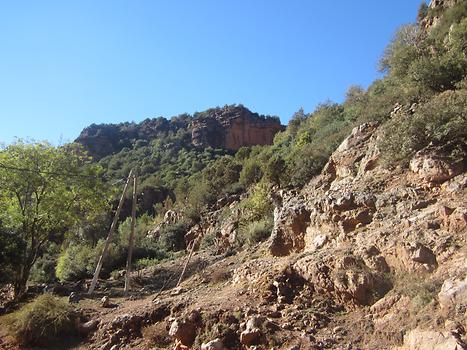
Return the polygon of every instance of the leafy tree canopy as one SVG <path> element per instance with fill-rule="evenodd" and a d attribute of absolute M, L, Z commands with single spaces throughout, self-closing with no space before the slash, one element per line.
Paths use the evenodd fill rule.
<path fill-rule="evenodd" d="M 94 212 L 103 210 L 106 206 L 106 189 L 102 176 L 102 167 L 91 163 L 76 144 L 58 148 L 42 142 L 30 143 L 19 141 L 0 151 L 0 221 L 3 227 L 1 241 L 6 241 L 5 246 L 15 245 L 20 251 L 16 251 L 16 259 L 12 262 L 10 278 L 14 284 L 16 295 L 24 292 L 31 268 L 50 242 L 61 241 L 65 232 Z"/>

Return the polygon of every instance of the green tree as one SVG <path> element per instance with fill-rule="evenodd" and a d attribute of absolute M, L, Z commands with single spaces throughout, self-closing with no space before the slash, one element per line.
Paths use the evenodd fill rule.
<path fill-rule="evenodd" d="M 283 158 L 277 155 L 274 155 L 268 162 L 266 165 L 265 175 L 268 180 L 273 184 L 275 184 L 280 185 L 283 178 L 286 170 L 286 166 L 285 162 Z"/>
<path fill-rule="evenodd" d="M 379 63 L 379 70 L 382 72 L 388 72 L 394 76 L 399 77 L 403 77 L 406 73 L 413 61 L 420 56 L 420 54 L 417 46 L 418 42 L 419 29 L 417 25 L 412 24 L 402 26 L 398 29 L 389 45 L 387 46 Z"/>
<path fill-rule="evenodd" d="M 418 23 L 422 21 L 427 15 L 429 10 L 429 8 L 425 1 L 423 0 L 420 5 L 418 10 L 417 17 L 417 21 Z"/>
<path fill-rule="evenodd" d="M 15 232 L 13 243 L 22 250 L 17 252 L 17 258 L 11 269 L 11 275 L 8 279 L 13 283 L 16 296 L 22 295 L 25 290 L 31 269 L 39 256 L 51 242 L 60 242 L 68 229 L 86 218 L 88 214 L 104 209 L 106 205 L 106 190 L 102 177 L 102 170 L 99 166 L 90 164 L 90 160 L 78 146 L 73 145 L 57 148 L 45 143 L 27 143 L 19 141 L 0 150 L 0 221 L 8 232 Z M 3 239 L 8 239 L 7 235 L 3 235 Z"/>

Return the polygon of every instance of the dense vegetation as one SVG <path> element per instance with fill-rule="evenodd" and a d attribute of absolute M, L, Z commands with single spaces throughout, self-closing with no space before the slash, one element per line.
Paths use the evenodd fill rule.
<path fill-rule="evenodd" d="M 0 216 L 0 266 L 10 282 L 20 280 L 23 286 L 27 279 L 47 282 L 54 279 L 71 280 L 89 277 L 102 246 L 111 215 L 106 200 L 115 204 L 112 196 L 122 185 L 116 181 L 126 177 L 133 167 L 141 177 L 138 204 L 138 226 L 135 261 L 142 266 L 169 258 L 174 252 L 186 249 L 183 235 L 224 197 L 242 194 L 240 203 L 234 208 L 225 209 L 220 217 L 227 220 L 236 208 L 245 213 L 239 220 L 239 235 L 237 245 L 253 244 L 266 238 L 271 232 L 273 206 L 268 197 L 271 187 L 301 188 L 322 169 L 331 154 L 354 127 L 366 122 L 380 123 L 384 132 L 379 144 L 386 166 L 405 165 L 414 153 L 430 144 L 452 144 L 450 151 L 455 152 L 463 148 L 467 137 L 467 57 L 467 6 L 464 0 L 445 13 L 438 25 L 429 31 L 423 30 L 419 24 L 406 25 L 399 29 L 383 54 L 379 67 L 386 74 L 367 88 L 351 86 L 343 103 L 324 102 L 309 114 L 301 109 L 292 116 L 286 130 L 277 134 L 272 145 L 243 148 L 234 153 L 223 149 L 197 148 L 191 145 L 190 121 L 193 117 L 204 118 L 204 114 L 178 116 L 168 120 L 163 118 L 149 119 L 139 124 L 127 123 L 101 129 L 93 124 L 87 131 L 90 135 L 84 143 L 94 156 L 96 162 L 91 164 L 68 147 L 58 149 L 42 144 L 14 144 L 0 151 L 0 163 L 31 168 L 31 176 L 24 178 L 24 172 L 0 168 L 1 189 Z M 124 266 L 129 227 L 127 207 L 122 216 L 120 227 L 104 264 L 104 275 Z M 160 221 L 169 208 L 183 214 L 179 221 L 164 228 L 157 240 L 145 233 Z M 439 15 L 422 5 L 418 15 L 418 22 L 423 23 L 432 16 Z M 41 227 L 30 221 L 43 216 L 34 212 L 36 206 L 50 215 L 51 222 L 40 221 Z M 53 174 L 64 169 L 71 173 L 93 175 L 89 177 L 65 177 Z M 34 196 L 42 187 L 49 196 L 42 206 Z M 213 243 L 212 237 L 206 237 L 203 248 Z M 21 266 L 32 274 L 21 274 L 16 270 Z M 39 241 L 30 235 L 41 234 Z M 107 181 L 85 179 L 102 179 L 104 173 Z M 11 261 L 19 261 L 21 265 L 13 265 Z M 399 113 L 392 113 L 396 105 Z"/>

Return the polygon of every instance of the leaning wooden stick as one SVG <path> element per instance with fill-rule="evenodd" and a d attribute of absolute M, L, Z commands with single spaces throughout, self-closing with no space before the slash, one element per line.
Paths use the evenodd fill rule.
<path fill-rule="evenodd" d="M 136 221 L 136 208 L 137 202 L 136 198 L 137 188 L 137 177 L 135 173 L 133 176 L 133 186 L 132 209 L 131 231 L 129 239 L 129 246 L 127 262 L 126 269 L 125 279 L 124 296 L 128 295 L 130 288 L 130 276 L 133 250 L 135 233 Z"/>
<path fill-rule="evenodd" d="M 131 170 L 128 177 L 121 196 L 118 206 L 105 243 L 104 247 L 100 256 L 98 262 L 88 293 L 89 294 L 93 293 L 96 286 L 104 258 L 109 246 L 113 233 L 115 230 L 124 200 L 125 195 L 132 177 L 133 170 Z"/>
<path fill-rule="evenodd" d="M 186 261 L 183 269 L 179 279 L 177 283 L 176 287 L 178 287 L 182 281 L 184 274 L 191 258 L 194 251 L 194 248 L 196 244 L 196 239 L 194 239 L 191 243 L 191 249 L 188 257 Z"/>

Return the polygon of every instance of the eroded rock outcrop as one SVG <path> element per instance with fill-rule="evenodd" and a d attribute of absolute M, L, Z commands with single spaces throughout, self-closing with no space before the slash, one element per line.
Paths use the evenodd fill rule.
<path fill-rule="evenodd" d="M 209 110 L 193 120 L 192 127 L 192 143 L 196 146 L 201 147 L 224 148 L 232 150 L 237 150 L 241 147 L 245 146 L 262 145 L 272 144 L 275 134 L 284 129 L 277 118 L 261 116 L 248 110 L 242 106 L 227 106 L 223 108 Z"/>
<path fill-rule="evenodd" d="M 446 156 L 449 147 L 429 146 L 414 156 L 409 169 L 399 168 L 389 170 L 378 163 L 380 153 L 378 149 L 379 128 L 377 123 L 367 123 L 355 128 L 331 156 L 323 171 L 297 194 L 290 194 L 279 191 L 272 196 L 276 207 L 274 215 L 274 228 L 269 245 L 270 253 L 275 256 L 291 255 L 298 252 L 303 254 L 292 265 L 293 270 L 313 287 L 317 293 L 330 296 L 336 301 L 347 306 L 370 305 L 386 294 L 393 287 L 387 277 L 387 273 L 434 273 L 444 261 L 456 253 L 456 245 L 465 244 L 467 216 L 462 201 L 466 186 L 463 176 L 463 158 Z"/>

